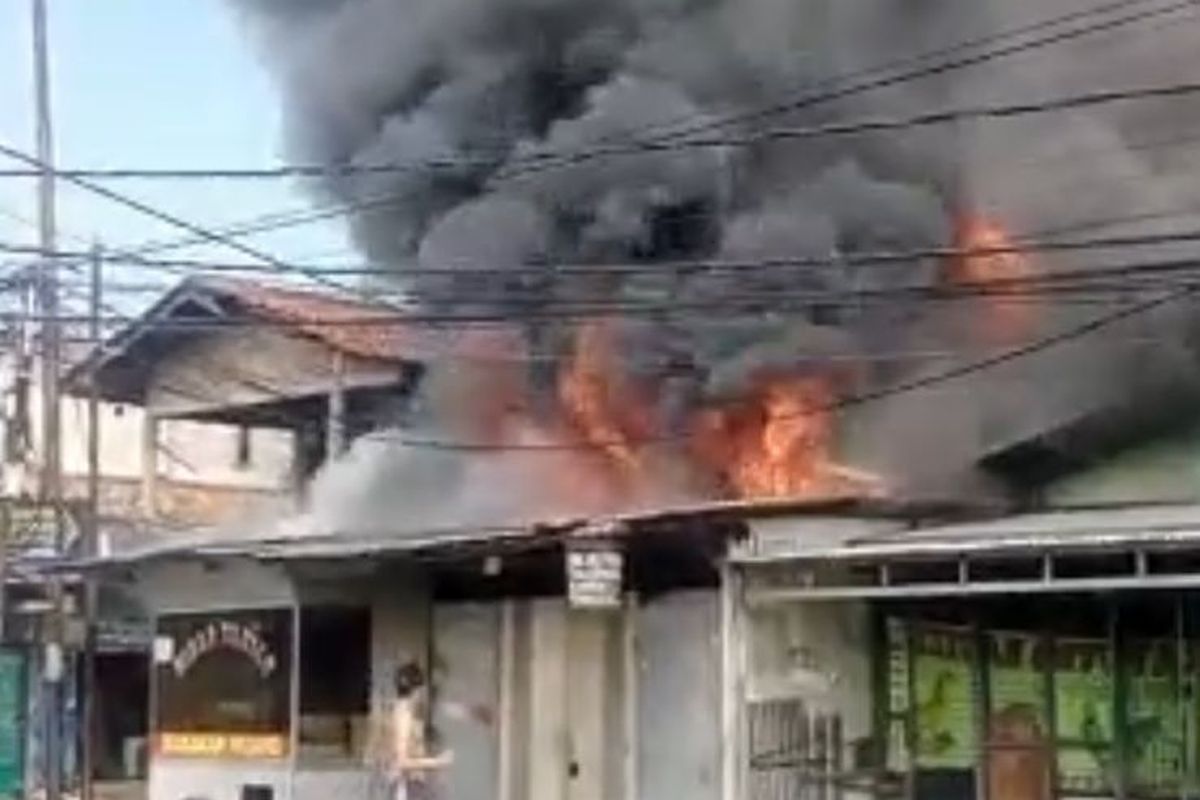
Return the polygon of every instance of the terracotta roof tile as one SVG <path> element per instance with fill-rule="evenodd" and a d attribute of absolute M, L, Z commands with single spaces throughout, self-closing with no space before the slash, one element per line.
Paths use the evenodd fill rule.
<path fill-rule="evenodd" d="M 499 325 L 440 328 L 431 325 L 407 322 L 401 318 L 408 310 L 380 301 L 370 301 L 324 291 L 243 279 L 205 279 L 201 285 L 239 305 L 247 312 L 281 325 L 288 326 L 333 348 L 355 356 L 393 361 L 429 361 L 448 356 L 489 360 L 520 359 L 526 357 L 522 337 L 510 326 Z M 385 322 L 371 323 L 374 317 Z"/>
<path fill-rule="evenodd" d="M 352 355 L 387 360 L 412 360 L 429 344 L 422 339 L 421 332 L 399 320 L 391 321 L 401 313 L 399 309 L 382 303 L 374 303 L 324 292 L 240 279 L 205 280 L 205 287 L 232 300 L 248 312 L 273 322 L 293 328 L 334 348 Z M 369 321 L 375 318 L 388 321 L 376 324 Z"/>

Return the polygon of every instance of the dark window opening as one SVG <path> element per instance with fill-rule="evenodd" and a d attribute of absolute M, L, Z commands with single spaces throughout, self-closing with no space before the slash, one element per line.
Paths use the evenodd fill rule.
<path fill-rule="evenodd" d="M 370 611 L 365 608 L 335 607 L 310 607 L 301 609 L 300 656 L 300 744 L 303 756 L 338 758 L 361 756 L 365 749 L 368 727 L 370 699 Z"/>
<path fill-rule="evenodd" d="M 146 706 L 149 688 L 149 658 L 142 652 L 127 653 L 101 653 L 96 658 L 95 735 L 96 756 L 94 777 L 104 780 L 132 780 L 145 778 L 144 748 L 147 722 Z"/>

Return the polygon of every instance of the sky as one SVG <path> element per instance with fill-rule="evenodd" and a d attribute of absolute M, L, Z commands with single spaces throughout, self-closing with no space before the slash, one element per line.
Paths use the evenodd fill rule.
<path fill-rule="evenodd" d="M 57 161 L 60 167 L 91 168 L 258 168 L 286 162 L 278 93 L 251 37 L 224 0 L 50 0 L 51 73 Z M 293 181 L 177 181 L 112 181 L 105 185 L 206 227 L 221 227 L 265 214 L 303 208 L 311 203 Z M 34 136 L 29 0 L 0 1 L 0 142 L 32 152 Z M 60 248 L 77 249 L 97 240 L 112 249 L 187 236 L 176 229 L 69 186 L 61 186 L 59 206 Z M 296 228 L 245 240 L 286 260 L 339 265 L 353 258 L 338 222 Z M 31 181 L 0 178 L 0 242 L 32 243 L 36 239 L 34 186 Z M 242 260 L 243 255 L 213 245 L 176 252 L 180 256 Z"/>

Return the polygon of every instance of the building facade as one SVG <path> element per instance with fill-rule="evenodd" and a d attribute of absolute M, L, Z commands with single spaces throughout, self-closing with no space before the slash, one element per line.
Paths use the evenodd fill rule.
<path fill-rule="evenodd" d="M 373 730 L 393 698 L 391 676 L 402 663 L 417 662 L 431 678 L 431 739 L 454 754 L 453 763 L 439 778 L 447 797 L 555 800 L 685 796 L 715 800 L 726 797 L 732 776 L 724 732 L 731 718 L 725 676 L 732 661 L 725 632 L 730 621 L 717 558 L 726 526 L 689 516 L 635 521 L 601 536 L 571 528 L 483 533 L 453 540 L 371 536 L 288 539 L 193 547 L 105 562 L 100 568 L 129 576 L 129 587 L 151 608 L 155 630 L 149 796 L 153 800 L 195 795 L 221 800 L 250 796 L 283 798 L 370 797 L 379 777 L 373 761 Z M 600 540 L 621 560 L 611 598 L 583 600 L 571 588 L 567 556 L 584 540 L 591 554 Z"/>

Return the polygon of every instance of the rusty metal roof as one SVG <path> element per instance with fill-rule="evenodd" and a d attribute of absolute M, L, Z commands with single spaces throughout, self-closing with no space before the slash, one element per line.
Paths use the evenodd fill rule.
<path fill-rule="evenodd" d="M 375 530 L 307 530 L 268 534 L 237 528 L 195 529 L 191 535 L 174 536 L 139 547 L 132 547 L 96 560 L 68 562 L 66 569 L 103 569 L 165 559 L 190 558 L 246 558 L 268 561 L 337 560 L 377 557 L 451 556 L 462 552 L 499 552 L 512 547 L 550 546 L 567 538 L 598 534 L 636 536 L 663 530 L 693 531 L 699 527 L 719 528 L 728 532 L 743 531 L 747 522 L 769 519 L 846 520 L 890 520 L 912 526 L 923 521 L 953 519 L 980 512 L 957 503 L 914 504 L 882 500 L 774 500 L 766 501 L 720 501 L 659 508 L 601 517 L 566 517 L 550 520 L 424 529 L 382 527 Z"/>
<path fill-rule="evenodd" d="M 205 276 L 188 278 L 167 292 L 152 306 L 84 358 L 77 361 L 64 378 L 70 391 L 85 392 L 90 374 L 97 374 L 102 398 L 114 402 L 139 402 L 140 379 L 162 351 L 144 345 L 206 335 L 223 325 L 258 324 L 279 327 L 355 357 L 393 363 L 421 363 L 446 358 L 492 360 L 520 360 L 526 357 L 522 337 L 508 325 L 474 326 L 464 329 L 409 321 L 410 310 L 391 303 L 293 285 L 249 279 Z"/>
<path fill-rule="evenodd" d="M 247 313 L 296 330 L 347 354 L 389 361 L 416 360 L 421 353 L 429 352 L 436 344 L 429 335 L 399 318 L 401 310 L 389 304 L 304 288 L 244 279 L 207 278 L 197 283 L 203 288 L 235 303 Z"/>

